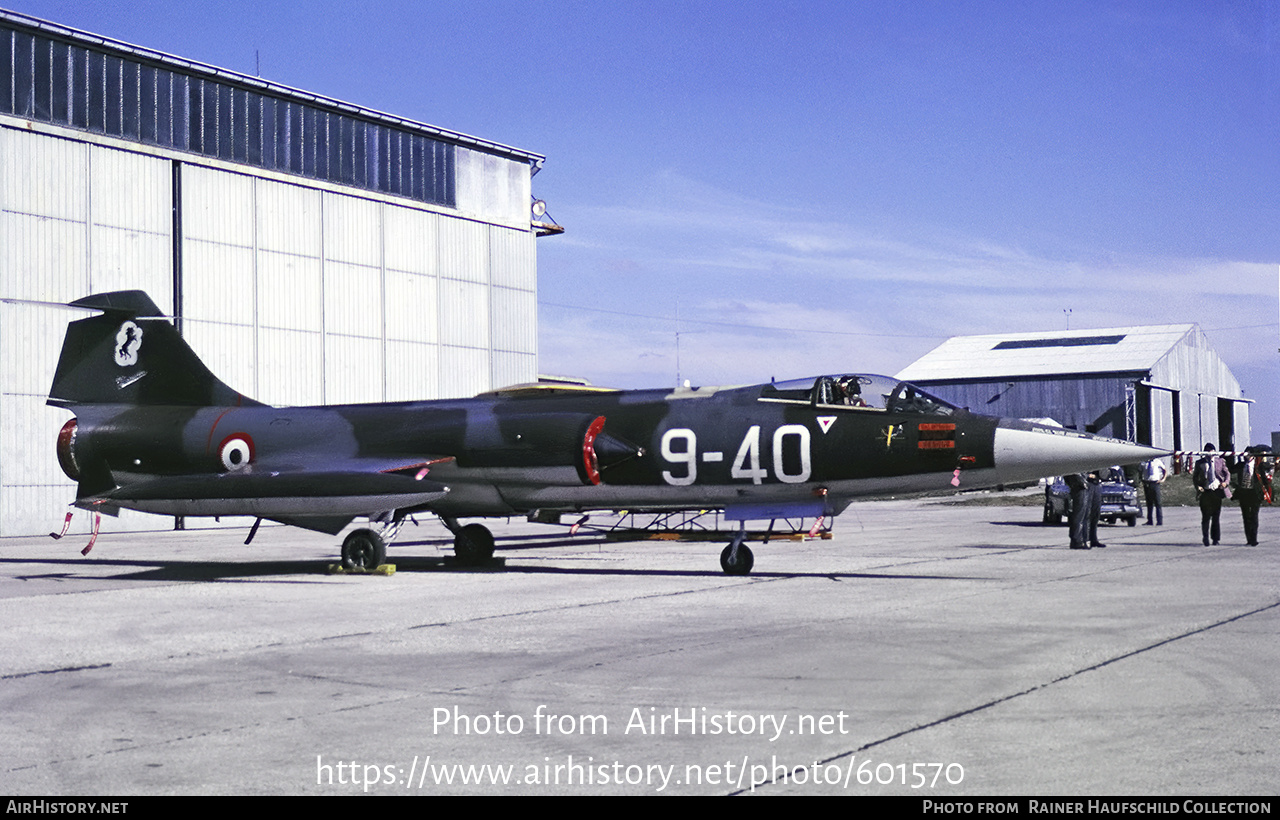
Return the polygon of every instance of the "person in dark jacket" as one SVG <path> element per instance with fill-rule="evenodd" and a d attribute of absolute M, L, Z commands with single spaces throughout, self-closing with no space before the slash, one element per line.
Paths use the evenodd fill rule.
<path fill-rule="evenodd" d="M 1224 460 L 1215 451 L 1215 445 L 1207 442 L 1204 446 L 1204 455 L 1197 461 L 1193 470 L 1193 482 L 1199 495 L 1199 504 L 1202 514 L 1202 541 L 1204 546 L 1217 545 L 1220 539 L 1220 513 L 1223 500 L 1230 497 L 1229 481 L 1230 475 Z"/>
<path fill-rule="evenodd" d="M 1088 485 L 1084 477 L 1079 474 L 1068 474 L 1063 477 L 1064 483 L 1069 487 L 1070 508 L 1068 516 L 1068 524 L 1071 549 L 1090 549 L 1087 533 L 1090 503 Z"/>
<path fill-rule="evenodd" d="M 1098 526 L 1102 504 L 1102 471 L 1089 472 L 1087 479 L 1088 491 L 1088 510 L 1087 529 L 1088 543 L 1091 548 L 1106 548 L 1105 544 L 1098 539 Z"/>
<path fill-rule="evenodd" d="M 1235 497 L 1238 501 L 1242 512 L 1246 542 L 1250 546 L 1258 546 L 1258 524 L 1260 507 L 1264 501 L 1270 502 L 1272 495 L 1272 469 L 1265 455 L 1269 455 L 1269 449 L 1263 445 L 1257 445 L 1246 449 L 1245 453 L 1238 457 L 1233 457 L 1231 467 L 1236 488 Z"/>

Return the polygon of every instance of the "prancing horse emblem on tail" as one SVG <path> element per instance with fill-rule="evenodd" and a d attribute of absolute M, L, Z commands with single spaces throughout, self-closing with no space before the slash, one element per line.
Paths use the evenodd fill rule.
<path fill-rule="evenodd" d="M 136 323 L 130 321 L 122 323 L 116 335 L 116 344 L 114 354 L 115 361 L 118 366 L 127 367 L 135 365 L 138 360 L 138 353 L 141 345 L 143 333 Z"/>

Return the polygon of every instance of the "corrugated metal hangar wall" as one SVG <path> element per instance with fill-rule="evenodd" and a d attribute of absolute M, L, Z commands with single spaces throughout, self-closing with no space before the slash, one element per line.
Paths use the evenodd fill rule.
<path fill-rule="evenodd" d="M 1050 418 L 1070 428 L 1175 450 L 1193 450 L 1210 441 L 1223 450 L 1241 449 L 1250 444 L 1249 400 L 1245 399 L 1238 381 L 1195 324 L 1185 324 L 1036 333 L 1020 333 L 950 338 L 898 374 L 951 402 L 978 412 L 1026 418 Z"/>
<path fill-rule="evenodd" d="M 0 399 L 0 536 L 46 533 L 59 522 L 75 490 L 56 464 L 53 442 L 68 413 L 44 404 L 67 322 L 90 314 L 54 306 L 96 292 L 141 288 L 176 317 L 181 331 L 210 368 L 235 389 L 266 403 L 296 405 L 458 397 L 537 378 L 535 234 L 530 220 L 531 178 L 543 157 L 97 38 L 5 12 L 0 14 Z M 126 512 L 103 529 L 162 528 L 172 520 Z"/>

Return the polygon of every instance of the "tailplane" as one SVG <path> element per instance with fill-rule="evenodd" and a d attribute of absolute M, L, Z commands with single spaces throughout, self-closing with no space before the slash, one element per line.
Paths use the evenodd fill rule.
<path fill-rule="evenodd" d="M 83 404 L 122 404 L 186 406 L 260 406 L 259 402 L 246 398 L 213 375 L 144 291 L 132 290 L 92 295 L 71 303 L 71 306 L 101 310 L 101 315 L 72 322 L 67 330 L 47 404 L 68 407 Z"/>

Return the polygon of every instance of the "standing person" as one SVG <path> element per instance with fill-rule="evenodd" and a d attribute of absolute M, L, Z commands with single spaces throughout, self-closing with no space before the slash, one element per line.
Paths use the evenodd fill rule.
<path fill-rule="evenodd" d="M 1246 541 L 1249 546 L 1258 546 L 1258 523 L 1260 507 L 1264 500 L 1271 501 L 1271 469 L 1262 456 L 1267 449 L 1262 446 L 1248 447 L 1242 456 L 1233 460 L 1232 468 L 1235 475 L 1236 493 L 1242 512 Z"/>
<path fill-rule="evenodd" d="M 1078 474 L 1069 474 L 1062 477 L 1069 489 L 1070 507 L 1068 515 L 1068 524 L 1071 549 L 1090 549 L 1087 537 L 1087 523 L 1089 515 L 1089 495 L 1088 486 L 1083 476 Z"/>
<path fill-rule="evenodd" d="M 1196 463 L 1193 472 L 1193 482 L 1199 494 L 1199 504 L 1202 514 L 1202 542 L 1205 547 L 1211 544 L 1218 545 L 1220 538 L 1220 515 L 1223 498 L 1229 497 L 1229 485 L 1230 475 L 1223 459 L 1218 456 L 1212 443 L 1205 443 L 1204 454 Z"/>
<path fill-rule="evenodd" d="M 1103 548 L 1107 546 L 1099 540 L 1097 532 L 1102 503 L 1102 471 L 1089 472 L 1087 481 L 1088 491 L 1088 512 L 1087 527 L 1088 543 L 1091 548 Z"/>
<path fill-rule="evenodd" d="M 1146 525 L 1152 525 L 1154 512 L 1154 523 L 1159 526 L 1163 524 L 1162 511 L 1161 484 L 1167 479 L 1168 471 L 1161 459 L 1152 459 L 1143 466 L 1142 481 L 1144 492 L 1144 499 L 1147 509 L 1147 516 Z"/>

